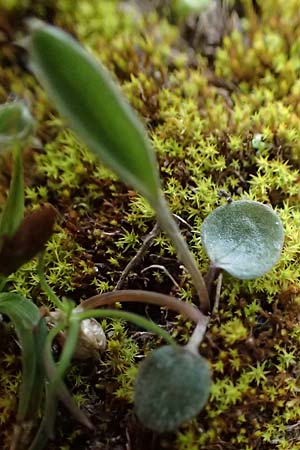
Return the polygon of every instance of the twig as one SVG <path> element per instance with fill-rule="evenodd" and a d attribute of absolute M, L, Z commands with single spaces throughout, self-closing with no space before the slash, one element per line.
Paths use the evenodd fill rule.
<path fill-rule="evenodd" d="M 170 279 L 177 288 L 180 289 L 180 287 L 176 280 L 174 278 L 170 273 L 165 266 L 156 264 L 154 264 L 145 268 L 140 272 L 143 273 L 148 270 L 154 268 L 159 269 L 165 272 L 165 273 Z"/>
<path fill-rule="evenodd" d="M 123 286 L 128 275 L 133 269 L 135 267 L 140 263 L 153 242 L 153 241 L 158 234 L 159 232 L 159 227 L 157 223 L 156 224 L 152 230 L 145 238 L 143 243 L 141 247 L 136 254 L 127 265 L 123 271 L 116 285 L 115 290 L 120 290 Z"/>
<path fill-rule="evenodd" d="M 180 222 L 185 225 L 185 226 L 191 230 L 193 230 L 192 226 L 186 221 L 178 215 L 174 213 L 171 214 L 173 214 L 173 218 L 174 217 Z"/>
<path fill-rule="evenodd" d="M 213 308 L 213 314 L 216 314 L 218 310 L 219 306 L 219 304 L 221 292 L 223 277 L 223 272 L 220 272 L 217 279 L 217 283 L 215 296 L 215 300 Z"/>
<path fill-rule="evenodd" d="M 214 288 L 214 283 L 219 274 L 221 270 L 222 269 L 220 269 L 216 267 L 211 263 L 208 271 L 204 278 L 205 280 L 206 285 L 210 298 L 211 298 L 212 294 L 213 286 Z"/>

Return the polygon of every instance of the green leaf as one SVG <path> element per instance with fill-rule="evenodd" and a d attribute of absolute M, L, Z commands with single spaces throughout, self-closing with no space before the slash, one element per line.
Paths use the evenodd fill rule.
<path fill-rule="evenodd" d="M 169 234 L 179 256 L 190 272 L 199 295 L 202 309 L 205 314 L 209 309 L 209 301 L 206 287 L 196 263 L 179 231 L 175 222 L 162 195 L 157 167 L 153 152 L 148 140 L 144 129 L 134 113 L 110 78 L 105 68 L 88 54 L 75 40 L 61 30 L 34 19 L 30 23 L 30 33 L 28 45 L 31 66 L 34 72 L 62 115 L 66 117 L 70 124 L 86 144 L 113 170 L 119 175 L 122 180 L 131 185 L 145 197 L 156 212 L 160 226 Z"/>
<path fill-rule="evenodd" d="M 134 396 L 135 412 L 142 423 L 147 427 L 158 432 L 163 432 L 175 430 L 183 423 L 191 419 L 199 413 L 208 399 L 210 387 L 210 372 L 206 361 L 199 355 L 193 353 L 182 347 L 165 346 L 156 350 L 141 363 L 135 383 L 135 392 Z"/>
<path fill-rule="evenodd" d="M 49 422 L 49 418 L 44 414 L 38 428 L 37 432 L 32 441 L 28 450 L 43 450 L 47 444 L 49 439 L 48 432 Z M 45 407 L 49 411 L 51 411 L 51 425 L 53 421 L 55 421 L 56 417 L 58 402 L 56 398 L 52 396 L 50 397 L 48 392 L 49 390 L 47 386 L 46 387 L 45 403 Z"/>
<path fill-rule="evenodd" d="M 123 181 L 131 185 L 146 197 L 150 203 L 156 202 L 160 191 L 160 185 L 155 158 L 144 129 L 133 111 L 122 96 L 119 90 L 112 81 L 106 69 L 75 41 L 72 37 L 61 30 L 34 19 L 30 23 L 29 53 L 31 66 L 35 74 L 61 114 L 65 117 L 78 135 L 96 155 L 100 157 L 108 166 L 118 174 Z"/>
<path fill-rule="evenodd" d="M 47 392 L 44 417 L 38 434 L 44 434 L 44 426 L 46 430 L 47 436 L 53 438 L 57 406 L 56 397 L 59 398 L 70 411 L 76 419 L 86 426 L 92 429 L 92 426 L 90 422 L 81 410 L 78 408 L 65 385 L 63 379 L 65 373 L 70 363 L 76 349 L 80 326 L 80 322 L 74 318 L 73 320 L 69 318 L 68 325 L 67 337 L 58 363 L 55 363 L 52 354 L 52 346 L 54 338 L 64 329 L 65 325 L 64 323 L 60 323 L 49 332 L 45 345 L 44 363 L 49 381 Z"/>
<path fill-rule="evenodd" d="M 223 269 L 233 276 L 240 279 L 252 279 L 261 276 L 272 268 L 279 258 L 282 248 L 284 240 L 284 230 L 280 218 L 270 207 L 255 201 L 244 200 L 240 200 L 221 206 L 214 211 L 203 221 L 201 232 L 203 245 L 212 263 L 215 267 Z"/>
<path fill-rule="evenodd" d="M 34 121 L 29 110 L 25 104 L 21 101 L 16 101 L 4 104 L 0 106 L 0 152 L 7 150 L 10 146 L 15 144 L 17 142 L 21 143 L 25 140 L 32 134 L 34 127 Z"/>
<path fill-rule="evenodd" d="M 24 189 L 23 166 L 22 161 L 21 148 L 19 144 L 16 144 L 14 151 L 14 160 L 13 173 L 8 196 L 1 218 L 0 225 L 0 238 L 5 237 L 3 236 L 9 237 L 13 236 L 22 222 L 24 213 Z"/>
<path fill-rule="evenodd" d="M 61 322 L 49 331 L 45 344 L 43 353 L 45 369 L 49 382 L 46 387 L 46 392 L 43 416 L 36 434 L 28 450 L 40 450 L 44 449 L 49 439 L 54 439 L 54 428 L 57 414 L 58 398 L 63 402 L 65 406 L 79 422 L 91 429 L 92 425 L 86 416 L 77 406 L 62 379 L 63 375 L 69 364 L 74 351 L 74 347 L 76 344 L 78 332 L 76 330 L 79 324 L 75 323 L 75 327 L 72 334 L 71 339 L 67 340 L 60 359 L 59 363 L 55 363 L 52 354 L 52 349 L 53 341 L 59 333 L 63 331 L 66 324 Z"/>
<path fill-rule="evenodd" d="M 45 377 L 42 358 L 45 341 L 47 334 L 47 327 L 45 321 L 40 315 L 39 310 L 33 303 L 19 295 L 14 293 L 0 293 L 0 312 L 8 316 L 13 323 L 15 327 L 22 351 L 22 381 L 19 396 L 19 402 L 17 418 L 17 425 L 14 432 L 13 443 L 17 449 L 18 440 L 23 440 L 24 430 L 21 426 L 26 423 L 28 431 L 29 423 L 34 426 L 34 421 L 37 417 L 39 410 L 45 385 Z"/>

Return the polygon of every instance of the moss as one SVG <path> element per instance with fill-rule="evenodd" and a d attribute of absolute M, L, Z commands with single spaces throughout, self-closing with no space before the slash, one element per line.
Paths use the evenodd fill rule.
<path fill-rule="evenodd" d="M 180 35 L 180 29 L 153 11 L 146 16 L 129 2 L 56 0 L 51 7 L 51 20 L 76 35 L 109 67 L 129 101 L 138 111 L 147 128 L 158 157 L 163 187 L 173 212 L 181 216 L 187 224 L 179 224 L 203 271 L 208 268 L 208 260 L 202 248 L 199 234 L 202 221 L 219 203 L 218 190 L 225 189 L 234 199 L 247 198 L 271 204 L 282 218 L 286 232 L 285 246 L 281 259 L 271 272 L 256 280 L 240 282 L 225 275 L 219 309 L 212 320 L 207 338 L 202 345 L 202 352 L 210 362 L 214 382 L 209 403 L 200 416 L 167 441 L 162 437 L 159 446 L 179 450 L 230 448 L 243 450 L 296 449 L 299 443 L 288 428 L 300 420 L 299 387 L 299 278 L 300 226 L 299 161 L 300 123 L 299 116 L 300 70 L 299 59 L 300 25 L 297 0 L 258 1 L 259 15 L 245 1 L 246 16 L 240 20 L 240 29 L 226 36 L 214 57 L 207 60 Z M 38 123 L 38 143 L 25 158 L 27 208 L 32 209 L 42 202 L 51 201 L 58 209 L 62 217 L 55 233 L 47 248 L 46 273 L 49 282 L 58 294 L 72 297 L 76 300 L 113 289 L 121 273 L 153 225 L 153 212 L 145 200 L 118 181 L 113 174 L 93 158 L 57 115 L 32 77 L 24 69 L 14 45 L 7 45 L 1 58 L 0 97 L 3 102 L 11 92 L 29 99 Z M 152 335 L 145 338 L 131 326 L 118 322 L 102 324 L 107 328 L 110 346 L 100 362 L 94 362 L 95 373 L 91 374 L 82 363 L 74 363 L 68 381 L 79 401 L 95 413 L 97 401 L 106 405 L 106 426 L 99 418 L 95 419 L 101 430 L 105 429 L 108 443 L 96 434 L 96 438 L 110 449 L 112 440 L 119 433 L 118 442 L 125 442 L 124 418 L 131 408 L 132 384 L 138 360 L 158 344 Z M 174 250 L 165 235 L 159 235 L 144 260 L 127 281 L 128 287 L 152 289 L 175 294 L 187 301 L 196 301 L 190 279 L 176 259 Z M 19 379 L 18 360 L 9 368 L 6 362 L 12 358 L 15 350 L 10 348 L 1 357 L 1 400 L 0 409 L 1 437 L 7 443 L 16 407 L 14 397 Z M 48 301 L 40 291 L 35 273 L 35 262 L 31 262 L 10 277 L 10 288 L 48 306 Z M 147 312 L 182 342 L 186 342 L 191 325 L 170 313 L 164 315 L 151 308 Z M 85 448 L 86 437 L 73 433 L 75 425 L 62 418 L 55 448 Z M 141 270 L 153 264 L 165 266 L 181 287 L 175 287 L 163 271 Z M 9 180 L 9 163 L 2 166 L 1 199 Z M 35 8 L 31 2 L 20 14 L 26 15 Z M 36 15 L 45 16 L 46 12 L 39 9 Z M 10 12 L 7 23 L 14 22 Z"/>

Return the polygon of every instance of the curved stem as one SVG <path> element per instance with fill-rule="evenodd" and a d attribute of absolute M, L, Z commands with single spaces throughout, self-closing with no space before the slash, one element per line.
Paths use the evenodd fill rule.
<path fill-rule="evenodd" d="M 114 319 L 122 319 L 133 323 L 138 326 L 148 330 L 162 337 L 165 341 L 171 345 L 176 345 L 175 341 L 170 335 L 170 334 L 151 321 L 142 316 L 133 313 L 122 311 L 106 309 L 98 310 L 100 309 L 92 309 L 90 310 L 76 313 L 77 320 L 83 320 L 93 318 L 102 318 L 106 317 Z"/>
<path fill-rule="evenodd" d="M 153 205 L 156 213 L 159 225 L 169 237 L 175 248 L 179 258 L 183 263 L 189 272 L 191 276 L 199 297 L 200 308 L 204 314 L 208 314 L 210 310 L 210 305 L 209 296 L 205 282 L 197 266 L 196 262 L 185 241 L 175 221 L 163 196 L 160 196 L 155 205 Z"/>
<path fill-rule="evenodd" d="M 192 334 L 186 347 L 188 350 L 195 354 L 199 354 L 198 349 L 205 335 L 208 324 L 210 319 L 208 315 L 206 318 L 206 323 L 204 322 L 199 322 L 195 328 Z"/>
<path fill-rule="evenodd" d="M 56 377 L 52 380 L 53 388 L 55 389 L 57 381 L 63 378 L 68 367 L 75 352 L 79 334 L 80 328 L 80 323 L 76 318 L 71 317 L 68 324 L 67 337 L 65 341 L 61 355 L 59 361 L 56 365 Z"/>
<path fill-rule="evenodd" d="M 82 301 L 79 307 L 85 310 L 95 308 L 106 305 L 111 305 L 117 302 L 134 302 L 156 304 L 154 305 L 162 306 L 175 311 L 183 315 L 196 323 L 200 321 L 206 322 L 206 316 L 199 310 L 195 307 L 174 297 L 154 292 L 150 292 L 141 290 L 122 290 L 120 291 L 115 291 L 96 295 L 86 300 Z"/>

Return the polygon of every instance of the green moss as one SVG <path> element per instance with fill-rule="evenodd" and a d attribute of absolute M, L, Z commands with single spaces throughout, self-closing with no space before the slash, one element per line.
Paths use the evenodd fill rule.
<path fill-rule="evenodd" d="M 58 294 L 65 295 L 70 295 L 75 288 L 74 283 L 74 279 L 80 272 L 84 273 L 87 269 L 87 265 L 81 259 L 81 254 L 83 250 L 80 246 L 73 241 L 66 231 L 58 228 L 47 245 L 47 250 L 45 254 L 45 263 L 46 277 L 49 284 Z M 34 296 L 39 283 L 36 271 L 36 261 L 34 260 L 26 264 L 15 273 L 9 276 L 9 289 L 22 295 L 28 298 Z M 77 268 L 75 262 L 77 259 Z"/>
<path fill-rule="evenodd" d="M 201 350 L 210 362 L 214 381 L 210 402 L 198 418 L 178 432 L 172 444 L 162 443 L 165 447 L 178 450 L 213 449 L 220 446 L 242 450 L 296 449 L 299 444 L 289 433 L 288 427 L 300 421 L 300 407 L 298 395 L 299 313 L 300 192 L 299 188 L 300 118 L 300 68 L 299 59 L 300 25 L 298 0 L 258 1 L 262 14 L 257 18 L 248 1 L 247 15 L 241 22 L 241 30 L 227 35 L 211 62 L 189 47 L 180 34 L 180 30 L 152 11 L 145 16 L 128 2 L 57 0 L 52 8 L 53 22 L 71 31 L 89 47 L 90 51 L 109 67 L 130 103 L 136 108 L 147 128 L 158 157 L 163 187 L 173 212 L 186 220 L 180 226 L 202 270 L 207 270 L 208 260 L 202 248 L 199 234 L 202 221 L 219 204 L 218 189 L 225 189 L 234 199 L 247 198 L 271 204 L 281 217 L 286 231 L 285 245 L 281 259 L 271 272 L 256 280 L 241 282 L 225 275 L 219 309 L 211 323 L 208 337 Z M 26 205 L 31 209 L 44 202 L 52 202 L 61 213 L 61 220 L 46 251 L 46 277 L 57 294 L 80 299 L 96 293 L 113 290 L 121 272 L 132 257 L 153 225 L 153 212 L 145 200 L 128 189 L 108 170 L 94 159 L 59 118 L 32 77 L 20 67 L 14 47 L 10 46 L 0 58 L 0 97 L 2 102 L 12 92 L 29 100 L 38 123 L 39 145 L 33 149 L 34 162 L 26 162 Z M 69 384 L 77 383 L 75 393 L 79 402 L 90 403 L 93 395 L 131 407 L 132 386 L 138 359 L 158 344 L 151 335 L 144 339 L 131 326 L 118 322 L 102 322 L 110 341 L 101 363 L 94 363 L 101 373 L 96 393 L 91 394 L 85 386 L 96 381 L 93 377 L 80 375 L 81 363 L 74 364 L 69 375 Z M 142 264 L 130 276 L 129 287 L 153 289 L 175 294 L 187 301 L 196 300 L 189 276 L 181 269 L 169 240 L 163 234 L 158 236 Z M 0 434 L 7 443 L 16 407 L 14 399 L 20 377 L 18 363 L 8 366 L 13 350 L 1 356 Z M 33 261 L 10 277 L 10 288 L 48 306 L 48 300 L 40 292 Z M 154 316 L 181 342 L 186 342 L 191 326 L 181 318 Z M 175 289 L 164 271 L 140 271 L 153 263 L 165 266 L 181 287 Z M 55 447 L 67 448 L 80 442 L 75 433 Z M 7 184 L 9 163 L 2 169 L 1 199 Z M 113 418 L 108 417 L 111 428 L 116 427 Z"/>

